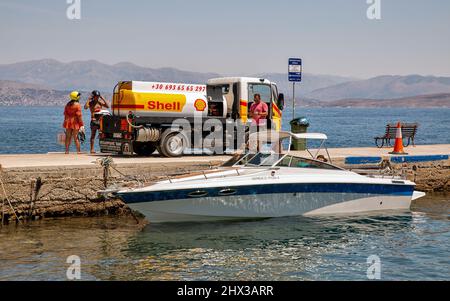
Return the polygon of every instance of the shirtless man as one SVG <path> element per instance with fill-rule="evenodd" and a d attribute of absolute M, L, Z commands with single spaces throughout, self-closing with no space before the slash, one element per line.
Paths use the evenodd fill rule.
<path fill-rule="evenodd" d="M 95 116 L 95 113 L 101 111 L 103 107 L 104 108 L 109 108 L 109 106 L 106 101 L 101 95 L 99 91 L 95 90 L 92 93 L 84 107 L 85 109 L 89 109 L 91 113 L 91 119 L 90 126 L 91 130 L 90 145 L 90 150 L 91 154 L 94 154 L 95 152 L 94 148 L 95 144 L 95 139 L 97 132 L 98 131 L 100 127 L 100 123 L 99 119 Z"/>

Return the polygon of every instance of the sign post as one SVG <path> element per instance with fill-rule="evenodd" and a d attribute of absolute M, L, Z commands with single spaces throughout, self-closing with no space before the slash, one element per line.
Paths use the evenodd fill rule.
<path fill-rule="evenodd" d="M 291 119 L 295 119 L 295 83 L 297 82 L 301 82 L 302 78 L 302 59 L 298 58 L 289 58 L 288 73 L 288 77 L 289 81 L 293 83 L 293 97 L 292 101 L 293 105 L 293 112 L 292 110 L 293 118 Z"/>

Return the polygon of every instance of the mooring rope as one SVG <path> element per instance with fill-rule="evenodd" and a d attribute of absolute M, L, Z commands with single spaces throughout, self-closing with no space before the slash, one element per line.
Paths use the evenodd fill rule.
<path fill-rule="evenodd" d="M 131 179 L 137 181 L 140 185 L 142 182 L 135 176 L 127 175 L 123 173 L 116 168 L 115 169 L 115 164 L 112 158 L 110 157 L 104 157 L 96 160 L 96 161 L 99 165 L 103 167 L 104 185 L 106 188 L 109 177 L 109 169 L 111 168 L 125 178 Z"/>
<path fill-rule="evenodd" d="M 6 200 L 8 203 L 10 207 L 13 212 L 13 213 L 16 218 L 18 223 L 20 223 L 20 220 L 16 213 L 16 212 L 9 199 L 5 189 L 3 181 L 1 175 L 0 176 L 0 183 L 2 187 L 3 192 Z M 4 222 L 4 213 L 3 209 L 4 201 L 3 199 L 2 208 L 2 225 Z"/>

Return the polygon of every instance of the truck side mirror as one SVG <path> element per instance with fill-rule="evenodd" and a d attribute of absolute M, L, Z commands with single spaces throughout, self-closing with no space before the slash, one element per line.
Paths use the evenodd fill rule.
<path fill-rule="evenodd" d="M 284 94 L 282 93 L 281 92 L 278 96 L 277 105 L 280 110 L 283 110 L 284 108 Z"/>

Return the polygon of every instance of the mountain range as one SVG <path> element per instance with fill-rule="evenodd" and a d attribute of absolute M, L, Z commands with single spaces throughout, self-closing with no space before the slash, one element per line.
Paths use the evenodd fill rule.
<path fill-rule="evenodd" d="M 91 90 L 95 89 L 107 92 L 112 90 L 115 85 L 118 81 L 133 80 L 149 81 L 195 83 L 204 83 L 211 78 L 225 76 L 217 73 L 204 73 L 185 71 L 172 68 L 161 68 L 157 69 L 141 67 L 131 63 L 120 63 L 113 65 L 109 65 L 93 60 L 64 63 L 51 59 L 37 60 L 4 65 L 0 65 L 0 80 L 8 80 L 34 84 L 58 90 Z M 353 80 L 353 78 L 325 75 L 305 74 L 303 82 L 298 87 L 304 95 L 317 89 L 339 84 Z M 278 83 L 280 91 L 290 92 L 291 88 L 287 80 L 286 74 L 274 73 L 268 73 L 264 74 L 242 74 L 239 76 L 250 76 L 267 78 Z"/>
<path fill-rule="evenodd" d="M 60 105 L 66 103 L 69 91 L 73 90 L 86 91 L 99 90 L 108 97 L 111 93 L 113 88 L 118 81 L 131 80 L 195 83 L 204 83 L 211 78 L 225 76 L 217 73 L 205 73 L 185 71 L 172 68 L 161 68 L 157 69 L 141 67 L 131 63 L 120 63 L 113 65 L 104 64 L 94 60 L 65 63 L 50 59 L 45 59 L 4 65 L 0 65 L 0 105 Z M 450 107 L 450 77 L 444 77 L 413 75 L 402 76 L 396 75 L 385 75 L 367 79 L 361 79 L 339 76 L 304 73 L 302 82 L 297 84 L 296 93 L 299 105 L 314 107 L 335 106 L 385 106 Z M 287 75 L 283 73 L 266 73 L 262 74 L 240 74 L 240 76 L 251 76 L 271 79 L 278 84 L 279 91 L 285 93 L 288 102 L 292 94 L 292 85 L 287 80 Z"/>
<path fill-rule="evenodd" d="M 140 67 L 130 63 L 120 63 L 113 65 L 108 65 L 93 60 L 64 63 L 51 59 L 45 59 L 4 65 L 0 65 L 0 80 L 10 80 L 34 84 L 58 90 L 91 90 L 96 89 L 105 92 L 112 91 L 115 85 L 118 81 L 131 80 L 181 82 L 192 83 L 201 83 L 212 77 L 218 77 L 218 74 L 210 73 L 199 73 L 179 70 L 172 68 L 167 68 L 155 69 Z"/>
<path fill-rule="evenodd" d="M 450 77 L 420 76 L 421 75 L 393 76 L 389 75 L 387 76 L 380 76 L 364 80 L 351 81 L 330 86 L 318 89 L 306 94 L 307 98 L 317 99 L 321 101 L 331 101 L 345 99 L 387 99 L 402 98 L 420 95 L 446 93 L 450 93 Z"/>
<path fill-rule="evenodd" d="M 13 81 L 0 80 L 0 106 L 15 106 L 19 105 L 30 106 L 58 106 L 65 105 L 68 101 L 69 91 L 56 90 L 38 85 Z M 89 92 L 87 91 L 80 90 L 85 99 Z M 103 95 L 109 99 L 111 96 L 110 92 Z"/>
<path fill-rule="evenodd" d="M 0 106 L 11 106 L 18 105 L 35 106 L 58 105 L 62 105 L 68 101 L 68 94 L 71 92 L 65 91 L 60 91 L 32 84 L 0 80 Z"/>
<path fill-rule="evenodd" d="M 347 108 L 345 107 L 373 108 L 377 107 L 390 108 L 450 108 L 450 93 L 441 93 L 439 94 L 432 94 L 413 96 L 401 98 L 387 99 L 344 99 L 332 101 L 313 101 L 306 99 L 306 102 L 300 102 L 299 106 L 312 107 L 340 107 Z"/>

